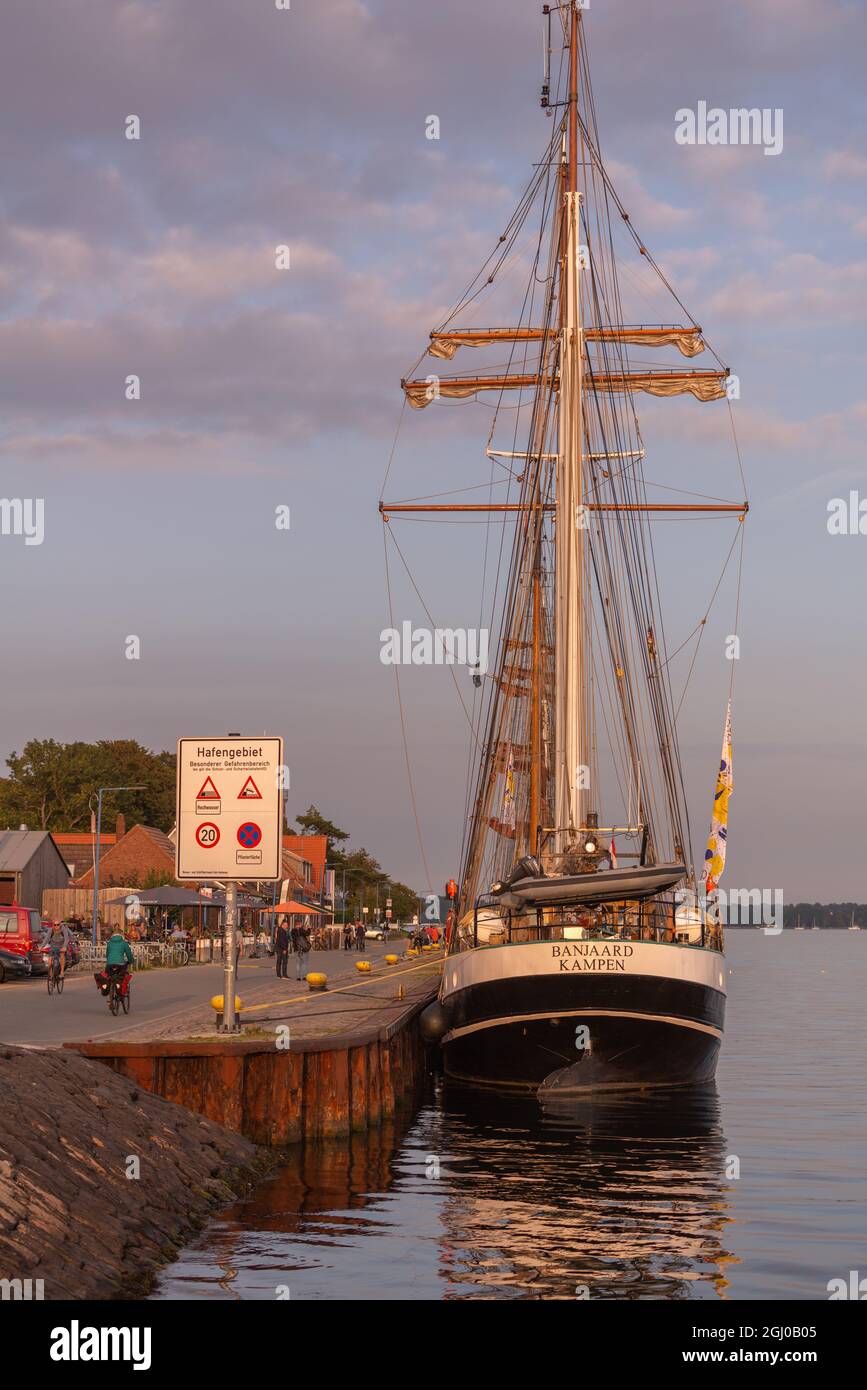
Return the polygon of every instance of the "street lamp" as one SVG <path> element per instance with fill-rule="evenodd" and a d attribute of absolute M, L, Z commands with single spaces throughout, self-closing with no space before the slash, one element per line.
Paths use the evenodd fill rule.
<path fill-rule="evenodd" d="M 92 941 L 95 948 L 98 944 L 98 903 L 101 831 L 102 799 L 104 792 L 115 792 L 129 790 L 146 790 L 146 784 L 136 784 L 131 786 L 122 786 L 104 787 L 98 789 L 98 801 L 94 863 L 94 878 L 92 920 Z"/>
<path fill-rule="evenodd" d="M 346 866 L 338 864 L 330 864 L 326 863 L 325 867 L 326 871 L 330 870 L 336 873 L 337 868 L 341 868 L 342 874 L 341 907 L 341 923 L 345 923 L 346 897 Z M 335 879 L 335 899 L 336 897 L 336 877 Z M 324 892 L 324 883 L 323 885 L 323 894 Z"/>

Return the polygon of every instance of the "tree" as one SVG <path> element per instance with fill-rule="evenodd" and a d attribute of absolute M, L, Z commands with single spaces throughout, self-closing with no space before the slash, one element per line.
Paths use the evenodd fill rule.
<path fill-rule="evenodd" d="M 388 884 L 388 896 L 392 896 L 393 921 L 409 922 L 419 911 L 419 895 L 411 888 L 399 881 L 393 881 Z"/>
<path fill-rule="evenodd" d="M 380 919 L 384 920 L 387 899 L 392 898 L 393 921 L 404 921 L 412 918 L 419 910 L 419 896 L 413 889 L 402 883 L 391 879 L 379 862 L 363 847 L 350 851 L 339 848 L 351 837 L 323 815 L 314 804 L 306 812 L 294 818 L 302 834 L 319 834 L 327 837 L 327 861 L 330 867 L 336 866 L 342 871 L 337 874 L 337 890 L 339 895 L 345 885 L 345 909 L 349 918 L 363 918 L 363 908 L 367 907 L 369 920 L 373 920 L 377 903 L 380 910 Z"/>
<path fill-rule="evenodd" d="M 7 760 L 10 776 L 0 780 L 0 825 L 60 831 L 89 830 L 91 813 L 99 787 L 144 784 L 140 791 L 105 794 L 103 801 L 104 824 L 109 828 L 122 810 L 128 824 L 146 823 L 166 831 L 173 826 L 175 806 L 175 756 L 168 752 L 152 753 L 134 740 L 103 740 L 92 744 L 81 742 L 62 744 L 53 739 L 27 741 L 21 754 L 13 752 Z"/>
<path fill-rule="evenodd" d="M 174 886 L 177 882 L 171 872 L 164 870 L 159 870 L 149 869 L 141 886 L 143 891 L 151 890 L 161 886 L 171 885 Z"/>
<path fill-rule="evenodd" d="M 322 815 L 312 803 L 305 814 L 298 815 L 295 819 L 302 835 L 325 835 L 327 839 L 326 856 L 329 865 L 346 863 L 344 852 L 334 846 L 349 840 L 349 833 L 342 830 Z"/>

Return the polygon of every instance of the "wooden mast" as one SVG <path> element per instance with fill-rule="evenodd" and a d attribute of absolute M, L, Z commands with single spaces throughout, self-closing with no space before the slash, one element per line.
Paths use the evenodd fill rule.
<path fill-rule="evenodd" d="M 583 499 L 583 355 L 580 278 L 580 227 L 581 195 L 578 189 L 578 11 L 574 0 L 569 0 L 569 66 L 565 187 L 562 204 L 562 243 L 564 255 L 561 271 L 562 330 L 561 334 L 555 536 L 555 701 L 554 822 L 557 828 L 554 852 L 565 851 L 584 820 L 584 781 L 580 769 L 587 759 L 585 691 L 587 642 L 583 619 L 585 545 L 580 509 Z"/>
<path fill-rule="evenodd" d="M 537 538 L 532 580 L 532 676 L 530 714 L 530 786 L 529 809 L 529 853 L 535 855 L 538 851 L 541 820 L 541 703 L 540 699 L 541 677 L 541 598 L 540 549 L 537 527 Z"/>
<path fill-rule="evenodd" d="M 570 31 L 569 36 L 570 54 L 568 107 L 568 173 L 567 192 L 574 194 L 577 190 L 577 59 L 578 53 L 577 10 L 575 0 L 570 0 Z"/>

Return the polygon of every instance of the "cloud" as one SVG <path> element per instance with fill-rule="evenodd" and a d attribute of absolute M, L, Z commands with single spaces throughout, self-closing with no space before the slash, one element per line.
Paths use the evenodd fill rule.
<path fill-rule="evenodd" d="M 822 172 L 827 178 L 834 179 L 860 180 L 867 177 L 867 156 L 851 151 L 828 151 L 822 162 Z"/>
<path fill-rule="evenodd" d="M 689 224 L 695 217 L 695 210 L 676 206 L 651 194 L 644 185 L 637 170 L 630 165 L 617 160 L 606 161 L 606 166 L 623 205 L 638 225 L 658 230 L 667 230 Z"/>
<path fill-rule="evenodd" d="M 860 321 L 867 310 L 867 260 L 834 264 L 810 252 L 795 251 L 767 263 L 761 270 L 739 271 L 711 296 L 709 310 L 727 319 L 781 321 L 800 320 L 804 327 L 834 326 L 844 322 Z"/>

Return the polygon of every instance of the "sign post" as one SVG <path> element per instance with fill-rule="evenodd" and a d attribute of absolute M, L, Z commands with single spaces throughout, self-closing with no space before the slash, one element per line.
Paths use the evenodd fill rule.
<path fill-rule="evenodd" d="M 226 886 L 225 930 L 224 935 L 224 956 L 223 1017 L 222 1032 L 237 1032 L 239 1027 L 236 1021 L 235 999 L 236 995 L 236 943 L 237 911 L 237 884 L 230 880 Z"/>
<path fill-rule="evenodd" d="M 218 881 L 226 883 L 224 950 L 223 1031 L 238 1032 L 235 1004 L 238 915 L 237 888 L 238 881 L 279 881 L 282 877 L 283 800 L 282 795 L 283 739 L 276 737 L 242 737 L 231 735 L 225 738 L 182 738 L 177 742 L 176 873 L 177 880 Z"/>

